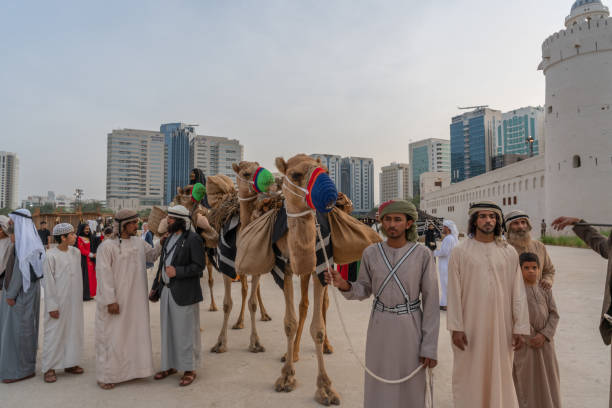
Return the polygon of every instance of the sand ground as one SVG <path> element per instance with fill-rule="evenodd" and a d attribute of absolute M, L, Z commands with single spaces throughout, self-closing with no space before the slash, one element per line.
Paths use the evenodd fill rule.
<path fill-rule="evenodd" d="M 297 389 L 291 393 L 276 393 L 273 385 L 281 370 L 280 356 L 285 352 L 285 337 L 282 327 L 284 304 L 282 293 L 268 275 L 262 281 L 262 293 L 266 307 L 273 320 L 269 322 L 258 321 L 258 331 L 266 351 L 256 355 L 247 350 L 250 332 L 248 320 L 244 330 L 229 330 L 228 353 L 214 355 L 208 351 L 216 341 L 222 322 L 222 312 L 208 312 L 210 296 L 206 282 L 202 280 L 206 300 L 201 305 L 201 317 L 203 349 L 202 366 L 193 385 L 183 388 L 178 386 L 178 375 L 159 382 L 149 378 L 122 384 L 110 392 L 97 388 L 95 377 L 94 326 L 95 305 L 93 301 L 85 304 L 85 347 L 82 365 L 86 372 L 80 376 L 60 374 L 56 384 L 45 384 L 39 371 L 33 379 L 10 385 L 0 384 L 0 407 L 141 407 L 253 407 L 318 407 L 313 398 L 317 371 L 313 345 L 307 329 L 303 335 L 300 361 L 296 365 Z M 561 384 L 564 407 L 607 407 L 610 376 L 610 350 L 604 346 L 597 328 L 605 279 L 606 261 L 590 250 L 572 248 L 548 247 L 553 262 L 557 269 L 556 281 L 553 289 L 561 318 L 555 339 L 561 374 Z M 346 407 L 362 407 L 363 372 L 348 349 L 348 345 L 340 326 L 336 308 L 332 300 L 329 312 L 328 334 L 336 353 L 326 357 L 327 370 Z M 452 354 L 445 313 L 442 313 L 439 343 L 439 365 L 434 371 L 435 407 L 452 407 L 451 382 Z M 350 302 L 340 298 L 341 310 L 358 353 L 363 356 L 365 349 L 365 337 L 371 305 L 370 301 Z M 159 365 L 160 355 L 159 304 L 151 304 L 151 325 L 155 365 Z M 231 323 L 237 319 L 240 297 L 240 285 L 236 283 L 232 285 L 234 300 Z M 223 286 L 221 276 L 215 272 L 214 296 L 218 305 L 222 305 Z"/>

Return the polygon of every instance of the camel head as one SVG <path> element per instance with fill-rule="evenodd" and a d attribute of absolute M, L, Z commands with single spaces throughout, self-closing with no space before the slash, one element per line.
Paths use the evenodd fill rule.
<path fill-rule="evenodd" d="M 315 247 L 316 243 L 316 233 L 314 209 L 324 212 L 331 210 L 337 197 L 337 192 L 327 173 L 327 169 L 322 165 L 320 160 L 304 154 L 299 154 L 286 161 L 282 157 L 276 158 L 276 166 L 285 177 L 282 189 L 285 200 L 285 205 L 288 216 L 288 241 L 292 267 L 299 276 L 314 272 L 316 263 Z"/>
<path fill-rule="evenodd" d="M 191 199 L 191 195 L 193 187 L 192 185 L 188 185 L 184 187 L 177 187 L 177 194 L 174 198 L 173 201 L 175 205 L 181 205 L 188 209 L 188 210 L 192 210 L 196 203 Z"/>
<path fill-rule="evenodd" d="M 238 196 L 242 198 L 249 198 L 258 194 L 253 187 L 253 178 L 257 171 L 260 167 L 258 162 L 241 161 L 240 163 L 233 163 L 232 165 L 233 169 L 237 176 Z"/>

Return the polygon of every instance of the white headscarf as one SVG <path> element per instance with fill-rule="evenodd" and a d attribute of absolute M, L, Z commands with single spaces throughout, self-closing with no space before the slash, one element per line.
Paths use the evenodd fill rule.
<path fill-rule="evenodd" d="M 451 232 L 451 235 L 455 237 L 458 241 L 458 238 L 459 234 L 458 229 L 454 221 L 447 219 L 446 218 L 443 222 L 443 226 L 447 227 Z"/>
<path fill-rule="evenodd" d="M 0 227 L 4 232 L 7 236 L 7 237 L 0 239 L 0 275 L 5 272 L 7 261 L 8 263 L 9 253 L 13 246 L 11 241 L 8 235 L 9 224 L 10 218 L 6 216 L 0 215 Z"/>
<path fill-rule="evenodd" d="M 23 289 L 26 293 L 30 286 L 30 265 L 32 266 L 35 275 L 39 278 L 43 276 L 43 264 L 45 257 L 45 251 L 39 236 L 32 220 L 30 212 L 26 209 L 19 209 L 12 212 L 9 216 L 13 222 L 15 234 L 15 244 L 16 256 L 19 262 L 19 267 L 21 271 L 23 280 Z"/>

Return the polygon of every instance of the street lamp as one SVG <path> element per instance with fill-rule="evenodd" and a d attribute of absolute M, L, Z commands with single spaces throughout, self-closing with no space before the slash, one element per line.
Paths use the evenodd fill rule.
<path fill-rule="evenodd" d="M 530 144 L 529 145 L 529 148 L 530 152 L 529 157 L 533 157 L 533 144 L 535 140 L 532 136 L 530 136 L 526 139 L 526 143 Z"/>

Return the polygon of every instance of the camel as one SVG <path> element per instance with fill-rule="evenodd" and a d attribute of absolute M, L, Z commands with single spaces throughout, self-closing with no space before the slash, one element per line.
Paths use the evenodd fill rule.
<path fill-rule="evenodd" d="M 284 329 L 287 340 L 287 348 L 285 356 L 294 356 L 295 341 L 298 325 L 294 305 L 293 274 L 298 274 L 302 283 L 302 300 L 299 313 L 305 317 L 308 306 L 307 285 L 311 276 L 314 276 L 314 307 L 312 323 L 310 329 L 315 345 L 319 370 L 317 380 L 316 401 L 324 405 L 339 405 L 340 397 L 332 387 L 331 382 L 325 370 L 323 358 L 323 347 L 327 336 L 323 317 L 324 299 L 324 288 L 315 273 L 316 267 L 316 232 L 314 212 L 306 205 L 305 194 L 301 189 L 306 187 L 308 177 L 315 168 L 323 168 L 320 161 L 306 155 L 300 154 L 286 161 L 281 158 L 276 158 L 276 166 L 291 183 L 284 182 L 282 187 L 288 219 L 288 232 L 276 244 L 283 255 L 290 260 L 284 271 L 284 290 L 285 306 Z M 275 383 L 275 391 L 291 392 L 296 386 L 294 358 L 286 358 L 280 376 Z M 260 343 L 255 327 L 256 296 L 254 290 L 257 286 L 261 276 L 248 271 L 244 273 L 252 275 L 252 289 L 249 301 L 249 308 L 253 325 L 251 337 L 251 345 Z"/>
<path fill-rule="evenodd" d="M 251 162 L 243 161 L 238 164 L 233 163 L 233 169 L 237 175 L 238 179 L 238 197 L 240 208 L 240 225 L 238 233 L 250 223 L 252 214 L 255 208 L 254 203 L 257 198 L 258 193 L 253 190 L 249 181 L 259 166 L 258 162 Z M 224 317 L 223 325 L 216 344 L 211 348 L 211 352 L 222 353 L 227 351 L 227 331 L 229 316 L 233 306 L 231 291 L 231 279 L 223 274 L 225 288 L 223 305 Z M 261 294 L 259 285 L 259 281 L 251 280 L 252 292 L 256 296 L 252 299 L 255 301 L 254 306 L 248 305 L 251 311 L 252 323 L 251 327 L 256 333 L 254 316 L 258 303 L 260 309 L 262 321 L 270 321 L 271 317 L 268 315 L 261 299 Z M 247 276 L 241 275 L 242 293 L 242 305 L 240 315 L 238 321 L 233 328 L 235 329 L 244 327 L 244 314 L 248 291 Z M 257 340 L 250 343 L 249 350 L 256 353 L 265 351 L 265 348 Z"/>

